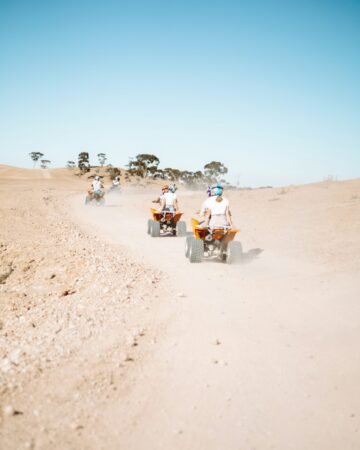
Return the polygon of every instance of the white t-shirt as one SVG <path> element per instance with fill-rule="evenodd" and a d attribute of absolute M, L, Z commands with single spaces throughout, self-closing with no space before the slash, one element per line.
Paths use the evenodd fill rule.
<path fill-rule="evenodd" d="M 171 192 L 166 192 L 160 196 L 160 200 L 164 199 L 165 201 L 165 208 L 174 207 L 175 201 L 177 198 L 176 194 Z"/>
<path fill-rule="evenodd" d="M 92 183 L 93 190 L 96 191 L 101 190 L 102 188 L 102 184 L 100 180 L 94 180 Z"/>
<path fill-rule="evenodd" d="M 212 196 L 205 200 L 202 205 L 200 215 L 204 215 L 206 210 L 210 210 L 211 214 L 214 215 L 224 215 L 226 210 L 229 206 L 229 202 L 226 198 L 222 197 L 222 201 L 221 202 L 217 202 L 216 200 L 217 196 Z"/>

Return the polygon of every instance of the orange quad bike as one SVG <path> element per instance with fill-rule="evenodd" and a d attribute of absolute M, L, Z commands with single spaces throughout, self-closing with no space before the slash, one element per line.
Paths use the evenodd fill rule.
<path fill-rule="evenodd" d="M 193 235 L 186 238 L 185 247 L 185 255 L 191 263 L 197 262 L 201 262 L 205 257 L 210 258 L 217 258 L 229 264 L 232 264 L 240 261 L 242 253 L 242 247 L 240 242 L 234 240 L 236 233 L 241 230 L 229 227 L 221 227 L 211 228 L 201 226 L 199 220 L 192 218 L 191 220 Z"/>
<path fill-rule="evenodd" d="M 101 206 L 105 205 L 105 192 L 101 190 L 95 192 L 91 190 L 89 190 L 85 199 L 85 204 L 87 205 L 92 203 L 93 204 L 99 205 Z"/>
<path fill-rule="evenodd" d="M 180 220 L 182 213 L 175 211 L 171 211 L 167 210 L 159 211 L 155 208 L 151 208 L 151 212 L 153 219 L 148 220 L 147 230 L 148 234 L 154 237 L 158 237 L 162 235 L 186 236 L 186 222 Z"/>

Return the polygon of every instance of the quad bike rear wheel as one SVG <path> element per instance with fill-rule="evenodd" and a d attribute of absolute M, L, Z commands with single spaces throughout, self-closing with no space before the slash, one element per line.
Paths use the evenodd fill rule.
<path fill-rule="evenodd" d="M 204 254 L 204 244 L 203 240 L 198 239 L 194 239 L 190 241 L 189 258 L 190 262 L 194 263 L 195 262 L 201 262 L 203 258 Z"/>
<path fill-rule="evenodd" d="M 189 257 L 191 245 L 193 240 L 195 240 L 194 236 L 189 236 L 186 238 L 185 245 L 185 255 L 187 258 Z"/>
<path fill-rule="evenodd" d="M 241 259 L 242 251 L 242 246 L 240 242 L 236 241 L 230 241 L 227 246 L 226 253 L 226 262 L 229 264 L 239 263 Z"/>
<path fill-rule="evenodd" d="M 153 220 L 149 219 L 147 223 L 147 234 L 151 235 L 149 234 L 151 234 L 151 229 Z"/>
<path fill-rule="evenodd" d="M 152 221 L 151 228 L 151 236 L 154 237 L 159 237 L 160 235 L 160 222 Z"/>
<path fill-rule="evenodd" d="M 186 222 L 184 221 L 178 221 L 176 227 L 176 235 L 180 237 L 186 236 Z"/>

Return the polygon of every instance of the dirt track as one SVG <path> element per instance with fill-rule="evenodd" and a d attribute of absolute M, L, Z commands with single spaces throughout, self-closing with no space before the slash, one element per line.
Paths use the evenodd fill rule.
<path fill-rule="evenodd" d="M 0 335 L 5 350 L 1 356 L 4 378 L 2 398 L 4 407 L 11 406 L 22 414 L 4 413 L 1 420 L 0 444 L 5 448 L 106 449 L 314 449 L 358 449 L 360 442 L 360 394 L 357 381 L 360 375 L 359 338 L 359 255 L 360 181 L 297 187 L 281 190 L 246 191 L 229 194 L 236 224 L 242 228 L 243 264 L 234 266 L 213 262 L 192 265 L 184 258 L 184 238 L 151 238 L 146 233 L 149 203 L 155 193 L 128 188 L 121 196 L 108 196 L 106 208 L 84 207 L 82 190 L 84 185 L 58 172 L 48 179 L 38 179 L 36 189 L 19 200 L 18 194 L 33 180 L 15 178 L 0 186 L 4 217 L 20 214 L 26 225 L 8 220 L 2 260 L 13 270 L 1 287 L 3 324 Z M 179 192 L 182 207 L 188 220 L 201 203 L 204 194 Z M 40 243 L 34 263 L 28 261 L 35 236 Z M 43 227 L 42 231 L 25 234 L 29 223 Z M 17 231 L 20 246 L 10 243 Z M 14 197 L 7 195 L 10 184 Z"/>

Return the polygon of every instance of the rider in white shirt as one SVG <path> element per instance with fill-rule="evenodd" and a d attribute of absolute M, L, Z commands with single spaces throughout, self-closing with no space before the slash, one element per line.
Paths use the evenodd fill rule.
<path fill-rule="evenodd" d="M 211 186 L 211 196 L 203 203 L 202 207 L 202 211 L 205 216 L 204 226 L 208 226 L 211 228 L 217 227 L 232 226 L 232 221 L 230 212 L 229 207 L 229 202 L 226 198 L 222 197 L 223 187 L 219 184 Z"/>
<path fill-rule="evenodd" d="M 101 192 L 103 185 L 101 181 L 99 176 L 95 176 L 95 177 L 92 183 L 91 184 L 92 188 L 95 194 L 96 193 Z"/>
<path fill-rule="evenodd" d="M 153 203 L 160 203 L 160 206 L 158 210 L 160 212 L 165 210 L 172 211 L 176 211 L 180 208 L 178 208 L 178 203 L 177 196 L 175 192 L 171 191 L 168 185 L 164 184 L 162 188 L 162 194 L 155 200 L 153 200 Z"/>

